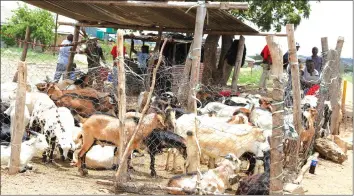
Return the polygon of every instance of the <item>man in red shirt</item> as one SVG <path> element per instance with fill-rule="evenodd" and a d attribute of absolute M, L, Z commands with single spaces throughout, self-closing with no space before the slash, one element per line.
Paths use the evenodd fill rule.
<path fill-rule="evenodd" d="M 117 88 L 116 88 L 118 84 L 118 75 L 117 62 L 115 60 L 117 57 L 117 44 L 115 44 L 112 49 L 111 52 L 111 54 L 113 58 L 113 66 L 112 73 L 113 85 L 113 89 L 115 95 L 117 92 Z M 126 54 L 126 49 L 124 45 L 123 47 L 124 55 Z"/>
<path fill-rule="evenodd" d="M 270 67 L 272 64 L 272 60 L 270 51 L 268 45 L 266 45 L 263 49 L 261 53 L 261 55 L 263 59 L 263 66 L 262 64 L 263 70 L 262 75 L 259 84 L 259 89 L 262 90 L 267 90 L 266 87 L 266 81 L 269 79 L 269 75 Z"/>

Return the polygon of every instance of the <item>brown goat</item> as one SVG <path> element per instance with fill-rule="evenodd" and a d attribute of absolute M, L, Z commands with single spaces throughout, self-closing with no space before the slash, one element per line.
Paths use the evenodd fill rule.
<path fill-rule="evenodd" d="M 305 125 L 305 129 L 301 132 L 300 139 L 303 144 L 303 150 L 307 150 L 306 149 L 311 141 L 315 133 L 314 122 L 318 113 L 316 109 L 310 108 L 308 110 L 304 112 L 304 115 L 307 120 L 306 124 Z"/>
<path fill-rule="evenodd" d="M 119 144 L 121 131 L 119 127 L 120 127 L 120 120 L 106 115 L 93 115 L 87 119 L 83 125 L 82 133 L 83 137 L 83 142 L 82 147 L 78 155 L 78 166 L 80 174 L 85 175 L 88 173 L 85 167 L 85 155 L 96 142 L 102 145 L 109 145 L 118 146 Z M 158 128 L 163 129 L 165 128 L 167 124 L 170 124 L 171 119 L 166 117 L 163 112 L 157 114 L 153 113 L 146 116 L 144 118 L 140 129 L 133 141 L 133 143 L 128 150 L 128 154 L 131 154 L 133 150 L 139 148 L 143 139 L 150 134 L 153 130 Z M 129 141 L 133 134 L 137 125 L 137 117 L 133 117 L 131 118 L 127 118 L 124 123 L 125 124 L 126 138 Z M 130 161 L 128 159 L 128 166 Z"/>

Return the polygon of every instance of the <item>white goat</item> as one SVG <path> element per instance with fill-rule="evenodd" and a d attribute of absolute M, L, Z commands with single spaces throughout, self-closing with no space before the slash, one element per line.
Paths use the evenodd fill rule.
<path fill-rule="evenodd" d="M 13 135 L 13 133 L 15 126 L 15 115 L 16 105 L 16 101 L 12 101 L 9 108 L 4 112 L 6 115 L 10 116 L 11 121 L 10 132 L 11 130 L 11 135 Z M 25 104 L 24 111 L 24 118 L 23 125 L 24 123 L 24 128 L 28 125 L 30 118 L 29 110 L 28 109 L 26 105 Z"/>
<path fill-rule="evenodd" d="M 114 163 L 116 163 L 114 155 L 117 151 L 117 147 L 112 146 L 108 146 L 94 145 L 87 153 L 85 159 L 85 163 L 88 169 L 112 169 L 114 165 Z M 76 164 L 78 160 L 78 157 L 79 149 L 75 150 L 74 154 L 73 159 L 74 164 Z"/>
<path fill-rule="evenodd" d="M 32 170 L 32 166 L 28 164 L 31 159 L 32 159 L 34 155 L 39 154 L 46 150 L 49 146 L 46 140 L 44 135 L 33 132 L 30 132 L 35 136 L 30 139 L 30 140 L 24 142 L 23 141 L 21 145 L 20 160 L 20 172 L 24 172 L 27 168 Z M 7 146 L 1 146 L 1 163 L 3 165 L 7 165 L 8 168 L 10 163 L 11 149 L 11 145 Z"/>

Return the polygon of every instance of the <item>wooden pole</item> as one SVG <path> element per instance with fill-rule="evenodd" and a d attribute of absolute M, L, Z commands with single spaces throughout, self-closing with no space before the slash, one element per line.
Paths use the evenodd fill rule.
<path fill-rule="evenodd" d="M 238 47 L 238 51 L 236 55 L 236 59 L 234 67 L 234 73 L 232 79 L 232 88 L 231 86 L 232 91 L 234 94 L 237 93 L 238 90 L 237 85 L 238 78 L 240 71 L 242 60 L 243 55 L 244 47 L 245 38 L 241 35 L 239 40 Z"/>
<path fill-rule="evenodd" d="M 148 66 L 145 78 L 145 89 L 147 92 L 150 88 L 150 82 L 152 67 L 154 63 L 154 56 L 151 56 L 148 62 Z M 154 49 L 153 54 L 156 54 L 159 50 L 161 42 L 162 32 L 162 28 L 160 28 L 158 32 L 158 38 Z"/>
<path fill-rule="evenodd" d="M 188 110 L 192 113 L 197 106 L 196 101 L 196 100 L 191 97 L 195 96 L 196 92 L 195 92 L 199 79 L 199 71 L 201 54 L 201 50 L 203 33 L 203 29 L 206 12 L 206 8 L 203 6 L 199 6 L 197 9 L 196 20 L 194 36 L 193 47 L 191 54 L 192 54 L 192 65 L 190 83 L 191 88 L 190 95 L 188 99 Z"/>
<path fill-rule="evenodd" d="M 292 86 L 293 106 L 293 120 L 295 129 L 297 132 L 299 136 L 301 135 L 302 130 L 301 107 L 300 83 L 299 68 L 298 62 L 297 51 L 295 45 L 294 29 L 294 25 L 292 24 L 287 24 L 286 27 L 287 32 L 288 36 L 289 58 L 289 63 L 291 67 Z M 288 166 L 287 166 L 290 170 L 292 172 L 296 173 L 297 168 L 298 164 L 298 158 L 300 143 L 300 139 L 301 138 L 299 137 L 297 141 L 289 141 L 290 151 L 290 160 Z"/>
<path fill-rule="evenodd" d="M 118 30 L 117 33 L 117 54 L 118 60 L 117 64 L 118 72 L 117 74 L 119 79 L 118 88 L 118 110 L 119 112 L 118 117 L 120 121 L 120 130 L 124 130 L 120 132 L 120 136 L 119 153 L 120 160 L 124 159 L 123 158 L 123 155 L 127 141 L 126 136 L 126 131 L 124 126 L 126 109 L 126 94 L 125 90 L 126 80 L 125 72 L 124 57 L 124 48 L 123 50 L 124 37 L 123 39 L 124 34 L 123 30 Z M 127 162 L 124 162 L 118 165 L 122 169 L 121 178 L 117 179 L 119 184 L 120 183 L 125 183 L 127 180 Z"/>
<path fill-rule="evenodd" d="M 345 124 L 346 122 L 345 118 L 346 116 L 346 107 L 345 109 L 346 102 L 345 104 L 346 98 L 347 82 L 347 80 L 344 80 L 343 84 L 342 97 L 342 105 L 340 106 L 342 106 L 341 110 L 342 108 L 342 113 L 344 121 Z"/>
<path fill-rule="evenodd" d="M 282 74 L 283 69 L 282 56 L 282 52 L 279 44 L 274 41 L 274 36 L 267 36 L 266 38 L 267 44 L 269 48 L 273 62 L 273 72 L 278 74 L 274 74 L 273 83 L 273 88 L 272 97 L 275 103 L 273 106 L 274 108 L 273 116 L 272 121 L 273 122 L 272 135 L 270 139 L 271 156 L 270 175 L 270 188 L 269 193 L 272 195 L 282 195 L 283 193 L 283 140 L 283 128 L 284 122 L 283 111 L 284 104 L 282 103 L 284 99 L 284 85 L 285 81 Z"/>
<path fill-rule="evenodd" d="M 69 74 L 72 70 L 72 68 L 74 60 L 75 53 L 77 46 L 78 45 L 73 45 L 75 46 L 72 46 L 70 55 L 68 61 L 68 65 L 66 67 L 66 72 L 67 73 L 63 74 L 63 79 L 65 79 L 69 77 L 70 77 Z M 80 26 L 75 26 L 75 28 L 73 38 L 73 43 L 77 43 L 79 38 Z"/>
<path fill-rule="evenodd" d="M 30 29 L 28 25 L 26 29 L 25 42 L 27 43 L 24 43 L 23 52 L 22 50 L 21 59 L 19 60 L 24 61 L 26 60 L 26 57 L 28 49 L 28 45 L 29 43 L 27 42 L 30 42 Z M 14 75 L 13 82 L 17 82 L 18 78 L 18 71 L 16 71 Z"/>
<path fill-rule="evenodd" d="M 18 79 L 18 84 L 16 98 L 15 117 L 14 121 L 11 126 L 12 135 L 11 142 L 11 152 L 9 172 L 10 175 L 15 174 L 19 172 L 20 161 L 21 145 L 25 127 L 23 122 L 24 122 L 25 101 L 26 99 L 27 67 L 25 62 L 28 48 L 28 44 L 26 43 L 22 52 L 21 60 L 18 64 L 18 70 L 17 72 L 18 76 L 16 80 Z M 28 43 L 30 35 L 30 29 L 27 25 L 26 31 L 26 35 L 25 39 Z"/>
<path fill-rule="evenodd" d="M 140 116 L 138 124 L 136 127 L 125 149 L 123 154 L 122 159 L 120 159 L 119 167 L 117 172 L 115 175 L 117 184 L 116 185 L 117 189 L 122 183 L 118 183 L 122 180 L 119 180 L 125 176 L 121 176 L 124 174 L 123 168 L 126 172 L 126 168 L 121 167 L 121 164 L 122 166 L 124 161 L 125 163 L 127 159 L 131 152 L 129 152 L 129 151 L 137 133 L 140 128 L 146 112 L 147 112 L 148 108 L 149 108 L 150 102 L 155 85 L 157 71 L 161 63 L 162 59 L 162 53 L 165 46 L 167 42 L 167 39 L 165 39 L 161 49 L 158 62 L 156 66 L 153 71 L 152 82 L 152 83 L 148 92 L 148 98 L 146 103 L 141 114 L 141 118 Z"/>
<path fill-rule="evenodd" d="M 171 1 L 167 2 L 153 1 L 107 1 L 87 0 L 88 1 L 82 0 L 74 0 L 70 2 L 89 3 L 97 4 L 112 5 L 119 6 L 140 7 L 151 7 L 158 8 L 156 7 L 163 8 L 181 8 L 188 9 L 194 6 L 198 6 L 197 2 L 181 2 Z M 248 3 L 238 2 L 209 2 L 204 4 L 205 7 L 211 9 L 220 9 L 227 10 L 232 9 L 247 10 L 248 8 Z"/>
<path fill-rule="evenodd" d="M 183 73 L 181 80 L 179 83 L 179 86 L 177 96 L 179 101 L 184 104 L 185 103 L 188 101 L 188 96 L 190 91 L 190 87 L 188 84 L 189 79 L 190 79 L 192 63 L 191 54 L 193 47 L 193 41 L 190 46 L 190 48 L 187 54 L 187 56 Z"/>
<path fill-rule="evenodd" d="M 57 43 L 57 36 L 58 22 L 58 14 L 56 14 L 56 19 L 55 34 L 54 41 L 53 45 L 55 46 Z M 55 56 L 55 53 L 56 47 L 53 47 L 53 56 Z"/>
<path fill-rule="evenodd" d="M 336 50 L 337 51 L 337 55 L 335 61 L 335 67 L 332 67 L 331 72 L 332 74 L 331 78 L 331 82 L 329 86 L 329 90 L 330 100 L 332 108 L 331 123 L 330 129 L 332 134 L 335 135 L 339 135 L 340 117 L 340 113 L 341 105 L 340 107 L 341 90 L 340 92 L 341 87 L 341 83 L 340 64 L 340 56 L 344 41 L 344 37 L 339 37 L 337 41 Z"/>
<path fill-rule="evenodd" d="M 319 133 L 322 126 L 320 123 L 323 118 L 324 104 L 324 103 L 328 98 L 328 92 L 325 88 L 330 76 L 330 71 L 329 73 L 327 69 L 326 73 L 324 69 L 326 67 L 328 60 L 328 41 L 327 37 L 323 37 L 321 38 L 322 52 L 322 61 L 321 76 L 322 78 L 320 86 L 320 95 L 319 97 L 317 106 L 318 114 L 316 122 L 318 122 L 318 124 L 319 125 L 315 126 L 315 139 L 319 138 L 320 134 Z"/>

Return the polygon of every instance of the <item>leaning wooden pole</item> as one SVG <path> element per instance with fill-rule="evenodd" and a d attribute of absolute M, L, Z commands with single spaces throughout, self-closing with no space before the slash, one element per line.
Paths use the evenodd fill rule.
<path fill-rule="evenodd" d="M 70 55 L 68 60 L 68 64 L 66 66 L 66 71 L 64 75 L 63 73 L 63 79 L 68 78 L 70 75 L 70 73 L 72 70 L 75 54 L 76 48 L 77 48 L 77 44 L 76 44 L 72 46 Z M 75 26 L 75 28 L 73 38 L 73 43 L 77 43 L 79 39 L 80 26 Z"/>
<path fill-rule="evenodd" d="M 241 35 L 239 41 L 238 46 L 238 50 L 236 56 L 236 61 L 234 67 L 234 71 L 232 79 L 232 87 L 231 87 L 233 94 L 237 93 L 238 90 L 237 85 L 238 77 L 239 77 L 242 60 L 244 48 L 244 44 L 245 40 L 244 36 Z"/>
<path fill-rule="evenodd" d="M 10 162 L 9 173 L 10 175 L 15 174 L 19 172 L 20 160 L 21 147 L 22 139 L 24 133 L 25 127 L 23 122 L 24 122 L 25 101 L 26 99 L 27 67 L 25 62 L 28 46 L 28 44 L 26 43 L 22 52 L 21 61 L 18 62 L 17 81 L 18 84 L 16 98 L 15 117 L 14 121 L 11 126 L 12 135 L 11 142 L 11 151 Z M 30 34 L 30 30 L 27 26 L 26 33 L 26 40 L 29 40 Z"/>
<path fill-rule="evenodd" d="M 57 42 L 57 36 L 58 22 L 58 12 L 56 15 L 56 19 L 55 32 L 53 44 L 55 46 Z M 56 47 L 53 47 L 53 57 L 55 54 Z"/>
<path fill-rule="evenodd" d="M 336 49 L 337 53 L 337 56 L 335 60 L 335 67 L 332 67 L 332 73 L 331 82 L 329 85 L 329 90 L 330 100 L 332 108 L 331 123 L 330 129 L 332 134 L 335 135 L 339 135 L 340 117 L 340 112 L 341 106 L 340 102 L 341 94 L 341 84 L 340 63 L 340 56 L 344 41 L 344 37 L 339 37 L 337 41 Z"/>
<path fill-rule="evenodd" d="M 320 134 L 319 133 L 322 126 L 321 121 L 323 119 L 324 103 L 328 98 L 328 90 L 326 90 L 326 82 L 324 81 L 328 81 L 330 76 L 330 72 L 327 71 L 329 70 L 325 70 L 327 62 L 328 62 L 328 41 L 327 37 L 323 37 L 321 38 L 322 52 L 322 57 L 321 80 L 319 95 L 318 103 L 317 106 L 318 114 L 316 122 L 317 126 L 315 128 L 315 139 L 319 138 Z"/>
<path fill-rule="evenodd" d="M 274 110 L 272 118 L 273 118 L 272 123 L 273 121 L 272 135 L 270 139 L 271 154 L 270 177 L 270 188 L 269 193 L 272 195 L 283 195 L 283 140 L 283 133 L 284 119 L 283 115 L 284 111 L 284 106 L 283 102 L 284 98 L 284 89 L 285 81 L 283 77 L 282 56 L 282 52 L 279 44 L 274 41 L 274 36 L 267 36 L 266 40 L 270 50 L 272 59 L 273 60 L 272 75 L 274 76 L 273 81 L 273 87 L 272 98 L 275 103 L 273 104 Z"/>
<path fill-rule="evenodd" d="M 289 63 L 291 67 L 292 92 L 293 100 L 293 120 L 295 129 L 300 136 L 302 131 L 301 110 L 301 105 L 300 84 L 299 67 L 296 46 L 295 48 L 294 25 L 292 24 L 286 24 L 286 28 L 288 36 L 289 59 Z M 299 137 L 297 141 L 289 141 L 290 151 L 289 156 L 290 154 L 290 161 L 287 167 L 291 170 L 289 171 L 296 173 L 297 167 L 300 144 L 300 137 Z"/>
<path fill-rule="evenodd" d="M 127 141 L 126 135 L 126 131 L 124 126 L 126 109 L 126 91 L 125 93 L 126 81 L 125 69 L 124 60 L 124 50 L 123 46 L 124 40 L 124 34 L 123 30 L 118 30 L 117 33 L 117 58 L 118 56 L 117 69 L 118 73 L 117 74 L 119 79 L 118 86 L 118 110 L 119 112 L 118 117 L 120 121 L 120 130 L 124 130 L 120 132 L 119 156 L 121 161 L 123 159 L 123 155 L 124 151 Z M 122 162 L 119 166 L 122 170 L 121 179 L 120 177 L 118 183 L 125 183 L 127 180 L 127 162 Z"/>

